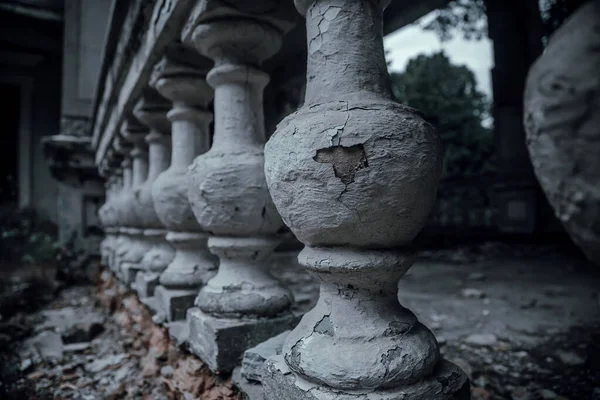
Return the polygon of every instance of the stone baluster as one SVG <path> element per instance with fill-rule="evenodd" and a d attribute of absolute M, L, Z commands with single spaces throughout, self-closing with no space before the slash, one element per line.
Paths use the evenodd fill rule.
<path fill-rule="evenodd" d="M 138 271 L 143 269 L 142 264 L 143 257 L 151 250 L 151 246 L 145 239 L 143 232 L 143 221 L 138 212 L 142 207 L 139 194 L 143 184 L 146 180 L 148 175 L 148 158 L 147 145 L 144 139 L 148 132 L 147 128 L 134 119 L 129 119 L 124 123 L 121 132 L 122 137 L 134 145 L 128 156 L 131 160 L 131 177 L 129 189 L 126 193 L 123 201 L 124 205 L 122 209 L 128 215 L 124 215 L 127 226 L 126 233 L 129 237 L 129 244 L 127 248 L 122 250 L 120 257 L 120 270 L 123 281 L 127 286 L 131 286 L 134 282 Z"/>
<path fill-rule="evenodd" d="M 113 264 L 114 253 L 117 241 L 118 231 L 117 225 L 119 221 L 116 215 L 116 206 L 115 201 L 120 190 L 119 183 L 119 178 L 121 174 L 120 163 L 121 161 L 119 155 L 111 147 L 107 152 L 105 159 L 103 160 L 100 168 L 103 172 L 106 180 L 106 194 L 105 203 L 99 211 L 99 218 L 102 224 L 105 233 L 105 237 L 101 244 L 101 253 L 103 265 L 111 269 Z"/>
<path fill-rule="evenodd" d="M 131 160 L 128 155 L 131 150 L 131 144 L 123 139 L 120 135 L 116 135 L 112 144 L 112 148 L 119 157 L 118 164 L 118 169 L 116 170 L 117 180 L 115 197 L 113 201 L 114 207 L 114 217 L 115 221 L 114 228 L 117 236 L 112 257 L 111 269 L 121 280 L 120 264 L 121 266 L 121 255 L 125 253 L 129 248 L 130 239 L 127 233 L 127 219 L 130 214 L 126 209 L 130 192 L 132 175 L 131 164 Z"/>
<path fill-rule="evenodd" d="M 172 261 L 175 255 L 173 247 L 166 241 L 166 229 L 156 213 L 152 193 L 152 188 L 160 174 L 168 168 L 171 162 L 171 140 L 170 135 L 171 127 L 166 115 L 170 108 L 170 104 L 163 98 L 153 91 L 147 91 L 144 96 L 136 105 L 133 112 L 137 119 L 147 126 L 151 130 L 145 139 L 148 144 L 149 160 L 149 167 L 147 180 L 142 184 L 137 193 L 139 204 L 137 215 L 144 230 L 143 234 L 146 242 L 150 248 L 143 258 L 141 264 L 143 269 L 137 274 L 135 288 L 141 298 L 152 297 L 160 275 Z"/>
<path fill-rule="evenodd" d="M 123 172 L 120 166 L 122 161 L 122 155 L 118 153 L 112 146 L 107 152 L 107 160 L 108 167 L 112 173 L 111 178 L 112 182 L 111 187 L 111 194 L 110 207 L 108 215 L 108 226 L 106 229 L 106 233 L 110 240 L 110 245 L 108 253 L 108 265 L 109 269 L 114 270 L 119 233 L 119 226 L 120 220 L 118 214 L 118 199 L 123 187 Z"/>
<path fill-rule="evenodd" d="M 217 266 L 215 259 L 206 247 L 207 235 L 201 229 L 194 217 L 188 201 L 186 181 L 187 169 L 197 155 L 206 152 L 209 147 L 209 125 L 212 120 L 212 114 L 207 108 L 213 97 L 213 90 L 205 83 L 205 76 L 209 66 L 208 61 L 189 49 L 179 44 L 171 44 L 167 49 L 165 56 L 155 67 L 150 83 L 163 96 L 170 100 L 173 104 L 167 116 L 171 123 L 172 141 L 171 166 L 157 178 L 152 189 L 155 209 L 158 217 L 168 231 L 166 238 L 175 249 L 175 257 L 159 278 L 160 286 L 156 287 L 155 298 L 157 305 L 162 311 L 158 318 L 164 317 L 169 321 L 176 321 L 185 319 L 187 309 L 191 307 L 200 288 L 215 274 Z"/>
<path fill-rule="evenodd" d="M 556 215 L 574 242 L 594 264 L 600 266 L 600 159 L 600 81 L 598 71 L 600 63 L 600 2 L 589 1 L 581 5 L 551 37 L 543 53 L 531 67 L 528 74 L 524 99 L 524 117 L 528 151 L 538 180 Z"/>
<path fill-rule="evenodd" d="M 109 229 L 110 222 L 111 204 L 112 196 L 114 189 L 114 177 L 111 170 L 107 166 L 107 161 L 105 158 L 98 169 L 100 176 L 104 179 L 105 195 L 105 200 L 103 205 L 98 210 L 98 219 L 104 231 L 104 237 L 100 244 L 100 249 L 101 265 L 107 267 L 109 258 L 112 236 L 108 234 L 107 229 Z"/>
<path fill-rule="evenodd" d="M 120 180 L 120 190 L 117 201 L 118 206 L 117 213 L 120 222 L 117 226 L 119 234 L 114 256 L 115 260 L 113 268 L 118 277 L 122 279 L 121 265 L 123 258 L 130 249 L 131 239 L 128 230 L 128 221 L 130 213 L 130 209 L 129 205 L 132 183 L 132 167 L 131 158 L 127 155 L 122 159 L 121 166 L 122 176 Z"/>
<path fill-rule="evenodd" d="M 257 67 L 266 59 L 272 56 L 279 50 L 284 33 L 293 26 L 288 20 L 278 18 L 283 7 L 273 2 L 269 11 L 255 15 L 228 3 L 207 1 L 206 7 L 212 11 L 188 22 L 183 34 L 185 42 L 192 41 L 198 52 L 214 60 L 215 64 L 205 79 L 215 90 L 214 112 L 215 118 L 213 145 L 209 151 L 197 157 L 188 172 L 188 194 L 192 209 L 202 229 L 211 233 L 208 242 L 209 250 L 220 259 L 218 274 L 201 289 L 195 303 L 198 307 L 188 310 L 189 342 L 192 349 L 213 371 L 227 372 L 232 370 L 240 361 L 245 350 L 293 326 L 296 320 L 290 310 L 293 300 L 292 293 L 268 272 L 266 259 L 279 243 L 276 233 L 283 224 L 269 196 L 263 172 L 264 159 L 263 150 L 265 140 L 263 106 L 263 90 L 270 77 Z"/>
<path fill-rule="evenodd" d="M 108 203 L 110 207 L 107 212 L 106 218 L 107 220 L 105 231 L 107 241 L 106 248 L 106 258 L 105 265 L 112 270 L 114 263 L 114 255 L 116 248 L 118 236 L 118 229 L 116 226 L 118 222 L 115 217 L 116 215 L 116 211 L 114 202 L 117 195 L 121 189 L 121 181 L 119 175 L 121 172 L 120 168 L 111 170 L 112 174 L 109 181 L 110 185 L 109 191 L 110 191 Z"/>
<path fill-rule="evenodd" d="M 417 400 L 468 399 L 470 395 L 468 379 L 458 367 L 442 359 L 435 337 L 411 312 L 398 303 L 397 282 L 413 263 L 414 254 L 409 245 L 424 225 L 433 205 L 442 164 L 441 143 L 433 127 L 422 119 L 418 112 L 392 100 L 382 41 L 382 13 L 390 0 L 295 0 L 296 9 L 306 18 L 308 48 L 306 101 L 303 107 L 283 120 L 265 147 L 265 173 L 271 195 L 284 221 L 305 246 L 299 255 L 299 262 L 321 281 L 320 297 L 317 304 L 288 336 L 281 355 L 268 359 L 262 382 L 266 399 L 314 399 Z"/>

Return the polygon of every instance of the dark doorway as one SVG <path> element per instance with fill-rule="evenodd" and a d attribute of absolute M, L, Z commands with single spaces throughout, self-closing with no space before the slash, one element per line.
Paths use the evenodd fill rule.
<path fill-rule="evenodd" d="M 19 144 L 19 135 L 21 94 L 19 85 L 0 84 L 0 96 L 3 105 L 0 109 L 0 208 L 8 207 L 15 208 L 18 203 L 18 184 L 19 170 L 18 166 Z"/>

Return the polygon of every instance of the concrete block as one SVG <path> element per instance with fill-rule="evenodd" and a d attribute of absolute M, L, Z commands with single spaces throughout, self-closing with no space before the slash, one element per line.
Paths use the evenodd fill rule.
<path fill-rule="evenodd" d="M 155 297 L 146 297 L 144 298 L 140 298 L 141 303 L 145 305 L 147 309 L 151 312 L 152 315 L 154 315 L 161 311 L 158 305 Z"/>
<path fill-rule="evenodd" d="M 189 344 L 191 351 L 204 361 L 214 373 L 229 373 L 241 363 L 245 351 L 284 331 L 293 329 L 299 321 L 301 314 L 287 313 L 279 317 L 273 318 L 251 319 L 235 319 L 217 318 L 204 313 L 198 307 L 188 310 L 187 318 L 190 328 Z"/>
<path fill-rule="evenodd" d="M 234 369 L 232 376 L 232 381 L 239 390 L 239 394 L 240 400 L 264 400 L 264 394 L 263 389 L 261 384 L 256 382 L 251 382 L 242 377 L 241 370 L 241 366 Z"/>
<path fill-rule="evenodd" d="M 189 335 L 189 326 L 186 320 L 181 320 L 179 321 L 171 322 L 166 324 L 171 340 L 179 347 L 183 346 L 188 343 Z"/>
<path fill-rule="evenodd" d="M 256 346 L 245 351 L 241 368 L 241 373 L 242 377 L 249 381 L 261 382 L 264 371 L 264 364 L 267 359 L 273 356 L 281 354 L 283 345 L 290 331 L 286 331 L 261 343 Z"/>
<path fill-rule="evenodd" d="M 139 271 L 136 276 L 135 287 L 139 297 L 142 299 L 154 296 L 155 289 L 159 284 L 159 280 L 160 274 L 156 273 L 143 271 Z"/>
<path fill-rule="evenodd" d="M 166 321 L 171 322 L 185 319 L 188 308 L 193 307 L 194 301 L 199 291 L 195 290 L 168 289 L 163 286 L 159 286 L 155 288 L 155 295 L 156 301 L 160 310 L 165 317 Z"/>
<path fill-rule="evenodd" d="M 141 270 L 141 266 L 139 264 L 135 264 L 126 262 L 121 263 L 121 273 L 120 277 L 121 277 L 123 283 L 128 287 L 132 287 L 136 280 L 137 273 Z"/>

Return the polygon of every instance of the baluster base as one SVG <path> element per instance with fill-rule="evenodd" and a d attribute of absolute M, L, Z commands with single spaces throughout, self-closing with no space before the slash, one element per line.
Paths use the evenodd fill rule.
<path fill-rule="evenodd" d="M 136 276 L 135 283 L 135 289 L 141 300 L 146 298 L 153 297 L 156 288 L 159 284 L 159 278 L 161 274 L 147 271 L 139 271 Z"/>
<path fill-rule="evenodd" d="M 186 311 L 191 307 L 193 307 L 194 301 L 198 293 L 198 289 L 173 289 L 162 286 L 157 286 L 154 291 L 155 303 L 161 318 L 169 322 L 184 320 L 186 317 Z"/>
<path fill-rule="evenodd" d="M 266 361 L 265 372 L 262 379 L 265 400 L 378 400 L 467 400 L 471 399 L 469 380 L 462 370 L 452 363 L 445 360 L 441 361 L 430 377 L 414 384 L 385 390 L 348 391 L 330 388 L 304 379 L 290 370 L 284 360 L 282 354 L 270 358 Z"/>
<path fill-rule="evenodd" d="M 186 315 L 189 326 L 189 344 L 191 351 L 206 363 L 210 370 L 216 373 L 229 373 L 241 363 L 245 351 L 283 332 L 294 328 L 300 320 L 303 314 L 302 312 L 288 312 L 277 317 L 261 318 L 254 319 L 250 318 L 245 319 L 233 318 L 218 318 L 203 312 L 198 308 L 191 308 Z"/>
<path fill-rule="evenodd" d="M 119 247 L 117 254 L 118 269 L 117 273 L 122 282 L 129 287 L 132 287 L 135 282 L 137 273 L 145 268 L 142 261 L 146 253 L 151 250 L 151 246 L 143 235 L 143 230 L 135 228 L 126 228 L 121 231 L 125 236 L 124 240 Z"/>

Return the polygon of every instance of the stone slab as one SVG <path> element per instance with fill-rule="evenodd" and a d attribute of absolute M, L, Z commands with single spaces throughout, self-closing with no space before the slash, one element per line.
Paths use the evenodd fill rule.
<path fill-rule="evenodd" d="M 240 400 L 264 400 L 264 394 L 262 386 L 260 383 L 250 382 L 241 376 L 241 367 L 236 367 L 232 374 L 232 381 L 239 391 L 239 396 Z"/>
<path fill-rule="evenodd" d="M 171 340 L 179 347 L 185 346 L 187 344 L 189 337 L 189 326 L 187 321 L 184 320 L 180 321 L 171 322 L 166 324 Z"/>
<path fill-rule="evenodd" d="M 154 296 L 155 289 L 159 284 L 159 280 L 160 274 L 145 271 L 141 271 L 137 273 L 135 283 L 135 289 L 141 299 L 150 297 Z"/>
<path fill-rule="evenodd" d="M 470 385 L 467 377 L 457 366 L 445 360 L 441 361 L 433 375 L 426 380 L 412 385 L 392 389 L 377 391 L 370 390 L 360 391 L 348 391 L 333 389 L 302 379 L 289 370 L 281 354 L 267 360 L 265 374 L 263 378 L 264 400 L 398 400 L 470 400 Z"/>
<path fill-rule="evenodd" d="M 244 379 L 260 383 L 264 372 L 264 365 L 266 360 L 271 357 L 282 353 L 282 348 L 287 337 L 290 331 L 288 330 L 277 335 L 261 343 L 256 346 L 245 351 L 241 368 L 241 374 Z"/>
<path fill-rule="evenodd" d="M 167 322 L 171 322 L 185 319 L 187 310 L 194 306 L 194 301 L 198 293 L 198 290 L 175 290 L 166 288 L 163 286 L 159 286 L 155 288 L 155 298 L 161 313 L 164 314 L 164 317 Z"/>
<path fill-rule="evenodd" d="M 301 317 L 299 313 L 288 313 L 276 318 L 252 319 L 235 319 L 217 318 L 204 313 L 199 308 L 191 308 L 187 314 L 187 320 L 190 325 L 190 331 L 189 342 L 190 350 L 206 363 L 210 370 L 216 373 L 229 373 L 241 363 L 245 350 L 253 347 L 266 340 L 287 330 L 293 329 L 298 323 Z"/>
<path fill-rule="evenodd" d="M 130 263 L 122 263 L 121 268 L 121 278 L 123 282 L 126 286 L 131 287 L 135 283 L 137 274 L 141 269 L 139 265 L 134 264 Z"/>
<path fill-rule="evenodd" d="M 141 303 L 145 305 L 146 307 L 151 313 L 153 315 L 157 314 L 160 310 L 157 301 L 155 297 L 146 297 L 144 298 L 140 298 Z"/>

